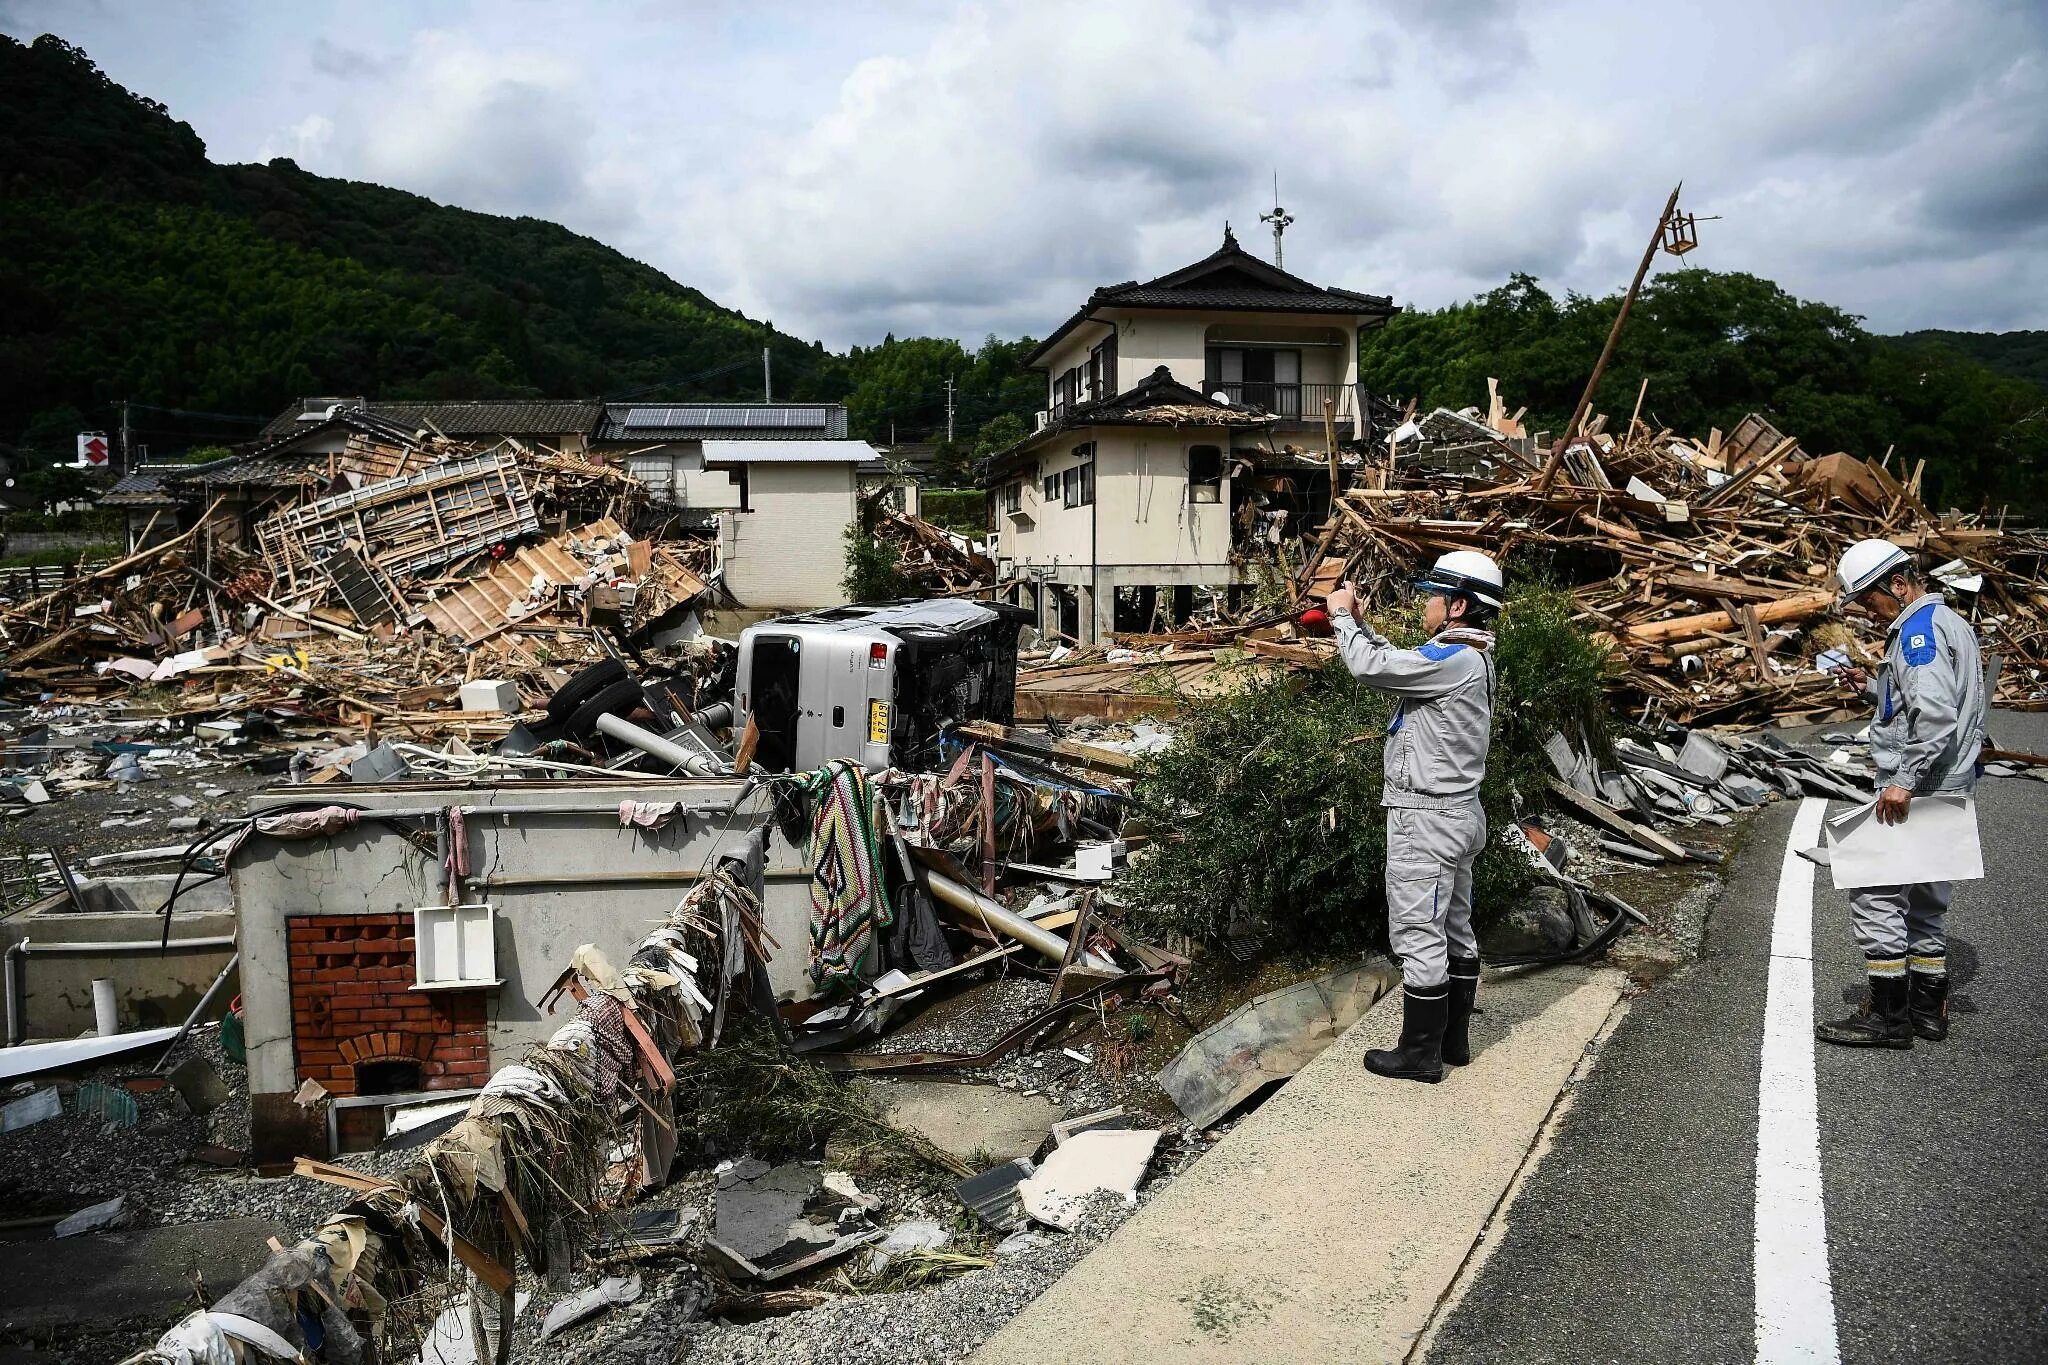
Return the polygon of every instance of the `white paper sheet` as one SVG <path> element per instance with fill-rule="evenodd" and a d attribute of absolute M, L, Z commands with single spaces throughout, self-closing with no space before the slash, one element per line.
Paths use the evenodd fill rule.
<path fill-rule="evenodd" d="M 1958 795 L 1932 795 L 1913 798 L 1905 823 L 1881 825 L 1875 815 L 1874 801 L 1828 819 L 1824 827 L 1833 884 L 1843 890 L 1882 885 L 1981 879 L 1984 873 L 1973 799 Z"/>

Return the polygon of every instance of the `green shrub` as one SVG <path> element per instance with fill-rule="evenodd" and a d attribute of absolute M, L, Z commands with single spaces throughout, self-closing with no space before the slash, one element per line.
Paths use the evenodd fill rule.
<path fill-rule="evenodd" d="M 117 542 L 96 542 L 90 544 L 52 547 L 0 557 L 0 568 L 59 566 L 70 566 L 85 562 L 115 559 L 123 553 L 123 547 Z"/>
<path fill-rule="evenodd" d="M 848 525 L 845 534 L 845 569 L 841 584 L 849 602 L 862 603 L 885 601 L 911 595 L 917 590 L 914 582 L 902 572 L 895 552 L 877 541 L 869 527 L 858 520 Z"/>
<path fill-rule="evenodd" d="M 26 509 L 7 512 L 4 523 L 7 531 L 22 533 L 121 533 L 125 528 L 124 513 L 118 510 L 93 508 L 54 513 Z"/>
<path fill-rule="evenodd" d="M 1269 675 L 1247 671 L 1241 686 L 1224 694 L 1182 699 L 1174 717 L 1175 743 L 1141 763 L 1134 793 L 1138 812 L 1160 836 L 1120 881 L 1140 930 L 1214 940 L 1247 921 L 1271 930 L 1287 945 L 1331 949 L 1385 948 L 1382 740 L 1393 703 L 1352 678 L 1340 661 L 1314 674 Z M 1542 743 L 1555 730 L 1578 733 L 1603 752 L 1609 740 L 1602 693 L 1604 658 L 1570 620 L 1570 597 L 1544 587 L 1516 593 L 1500 621 L 1495 658 L 1500 674 L 1495 733 L 1482 800 L 1493 831 L 1536 808 L 1549 770 Z M 1475 918 L 1487 924 L 1530 882 L 1530 868 L 1493 840 L 1475 867 Z M 1419 634 L 1412 621 L 1380 623 L 1391 637 L 1412 643 Z"/>

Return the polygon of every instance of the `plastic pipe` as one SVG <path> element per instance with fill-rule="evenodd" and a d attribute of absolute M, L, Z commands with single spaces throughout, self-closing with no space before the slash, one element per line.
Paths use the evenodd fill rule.
<path fill-rule="evenodd" d="M 979 916 L 990 928 L 1017 940 L 1055 963 L 1065 963 L 1069 945 L 1067 940 L 1015 914 L 993 899 L 940 874 L 927 870 L 929 888 L 934 896 L 959 910 Z"/>
<path fill-rule="evenodd" d="M 616 716 L 607 714 L 597 718 L 596 728 L 602 733 L 642 751 L 688 773 L 703 776 L 715 776 L 722 765 L 704 755 L 698 754 Z"/>
<path fill-rule="evenodd" d="M 110 978 L 94 978 L 91 983 L 96 1032 L 100 1038 L 112 1037 L 120 1033 L 119 1024 L 118 1003 L 114 980 Z"/>

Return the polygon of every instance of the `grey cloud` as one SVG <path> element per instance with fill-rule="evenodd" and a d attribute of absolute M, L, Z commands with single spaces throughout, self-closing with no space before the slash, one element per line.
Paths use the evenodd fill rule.
<path fill-rule="evenodd" d="M 379 82 L 388 79 L 401 69 L 402 61 L 341 44 L 322 36 L 314 39 L 308 55 L 309 64 L 316 72 L 343 81 Z"/>

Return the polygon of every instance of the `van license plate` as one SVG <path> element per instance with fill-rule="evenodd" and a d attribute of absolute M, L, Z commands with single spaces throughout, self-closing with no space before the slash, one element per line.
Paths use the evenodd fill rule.
<path fill-rule="evenodd" d="M 868 743 L 885 744 L 889 742 L 889 703 L 881 700 L 870 700 L 868 723 Z"/>

